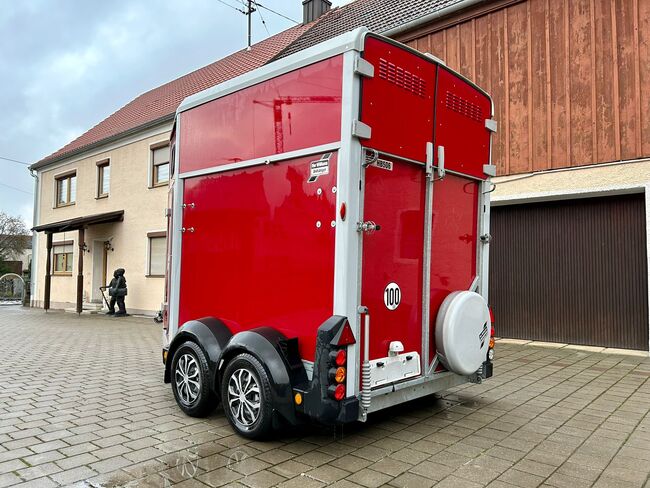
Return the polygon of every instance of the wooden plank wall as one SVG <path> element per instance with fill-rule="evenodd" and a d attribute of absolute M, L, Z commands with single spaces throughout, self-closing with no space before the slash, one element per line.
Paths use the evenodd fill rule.
<path fill-rule="evenodd" d="M 422 52 L 431 52 L 490 92 L 494 100 L 499 129 L 493 144 L 493 160 L 501 175 L 646 157 L 650 156 L 650 0 L 526 0 L 489 12 L 432 25 L 397 38 Z"/>

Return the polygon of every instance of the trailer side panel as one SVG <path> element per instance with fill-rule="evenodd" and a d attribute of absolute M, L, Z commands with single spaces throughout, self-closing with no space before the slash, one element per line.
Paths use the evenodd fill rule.
<path fill-rule="evenodd" d="M 180 308 L 180 324 L 199 317 L 214 316 L 224 321 L 233 333 L 259 326 L 271 326 L 289 338 L 298 337 L 301 358 L 313 361 L 317 327 L 332 315 L 333 299 L 335 220 L 336 152 L 330 155 L 315 155 L 276 163 L 186 179 L 184 202 L 195 203 L 184 208 Z M 319 168 L 320 176 L 312 183 L 313 168 Z"/>
<path fill-rule="evenodd" d="M 201 105 L 182 114 L 180 172 L 184 173 L 336 142 L 340 139 L 341 127 L 342 58 L 340 55 L 287 73 Z"/>

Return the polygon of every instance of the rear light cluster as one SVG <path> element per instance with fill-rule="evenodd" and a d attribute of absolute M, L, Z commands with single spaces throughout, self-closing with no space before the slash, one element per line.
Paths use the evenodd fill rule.
<path fill-rule="evenodd" d="M 494 316 L 493 312 L 491 308 L 489 308 L 490 320 L 491 324 L 489 346 L 487 356 L 490 361 L 494 359 L 495 334 L 494 320 Z"/>
<path fill-rule="evenodd" d="M 329 363 L 328 378 L 329 382 L 328 391 L 328 395 L 335 400 L 340 401 L 344 399 L 346 394 L 346 390 L 345 381 L 347 377 L 347 352 L 345 348 L 330 350 L 329 357 Z"/>

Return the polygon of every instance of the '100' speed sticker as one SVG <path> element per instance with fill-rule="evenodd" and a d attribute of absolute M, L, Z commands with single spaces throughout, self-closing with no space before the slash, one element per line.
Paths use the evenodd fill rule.
<path fill-rule="evenodd" d="M 386 307 L 390 310 L 395 310 L 399 306 L 401 299 L 401 291 L 399 286 L 394 282 L 390 282 L 386 287 L 384 293 L 384 302 Z"/>

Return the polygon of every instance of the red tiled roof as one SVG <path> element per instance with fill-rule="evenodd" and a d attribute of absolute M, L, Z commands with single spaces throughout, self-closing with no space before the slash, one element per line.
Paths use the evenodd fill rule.
<path fill-rule="evenodd" d="M 101 143 L 108 138 L 121 135 L 172 116 L 180 103 L 186 97 L 234 77 L 358 27 L 365 26 L 372 31 L 381 33 L 460 2 L 462 0 L 356 0 L 344 6 L 332 9 L 310 24 L 293 27 L 254 45 L 250 51 L 244 49 L 139 96 L 88 131 L 51 155 L 34 164 L 34 168 L 43 166 L 67 156 L 81 152 Z"/>
<path fill-rule="evenodd" d="M 460 2 L 462 0 L 357 0 L 341 7 L 333 9 L 324 14 L 313 26 L 296 40 L 288 45 L 274 59 L 282 58 L 356 28 L 363 26 L 374 32 L 381 33 L 428 15 Z"/>
<path fill-rule="evenodd" d="M 264 65 L 311 27 L 313 23 L 293 27 L 253 45 L 250 51 L 243 49 L 213 63 L 145 93 L 139 96 L 82 135 L 54 153 L 34 164 L 33 167 L 39 167 L 84 150 L 106 139 L 129 131 L 172 115 L 184 98 L 239 75 Z"/>

